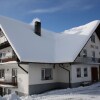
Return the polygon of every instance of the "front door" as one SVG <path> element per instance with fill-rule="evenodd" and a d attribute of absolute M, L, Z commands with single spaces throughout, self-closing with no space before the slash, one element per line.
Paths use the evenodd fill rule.
<path fill-rule="evenodd" d="M 12 71 L 12 81 L 13 85 L 17 85 L 17 68 L 13 68 Z"/>
<path fill-rule="evenodd" d="M 100 65 L 99 67 L 99 81 L 100 79 Z"/>
<path fill-rule="evenodd" d="M 91 76 L 92 82 L 94 82 L 98 81 L 98 68 L 94 67 L 92 67 L 91 70 Z"/>
<path fill-rule="evenodd" d="M 3 96 L 3 89 L 4 88 L 0 87 L 0 96 Z"/>

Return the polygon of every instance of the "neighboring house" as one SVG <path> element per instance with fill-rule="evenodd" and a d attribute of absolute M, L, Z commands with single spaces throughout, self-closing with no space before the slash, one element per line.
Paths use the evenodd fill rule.
<path fill-rule="evenodd" d="M 95 82 L 99 80 L 100 80 L 100 21 L 98 20 L 89 23 L 85 25 L 73 28 L 65 31 L 61 33 L 56 33 L 42 29 L 41 28 L 41 22 L 37 21 L 36 21 L 34 25 L 25 24 L 25 23 L 8 18 L 4 17 L 0 17 L 0 93 L 1 95 L 15 91 L 20 95 L 27 95 L 31 94 L 40 93 L 53 89 L 72 87 L 76 87 L 81 85 L 82 82 Z"/>

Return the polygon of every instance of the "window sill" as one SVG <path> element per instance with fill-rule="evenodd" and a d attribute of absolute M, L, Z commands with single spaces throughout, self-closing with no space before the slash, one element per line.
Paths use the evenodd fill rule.
<path fill-rule="evenodd" d="M 79 78 L 83 78 L 81 77 L 76 77 Z"/>
<path fill-rule="evenodd" d="M 53 80 L 53 78 L 51 79 L 41 79 L 42 81 Z"/>

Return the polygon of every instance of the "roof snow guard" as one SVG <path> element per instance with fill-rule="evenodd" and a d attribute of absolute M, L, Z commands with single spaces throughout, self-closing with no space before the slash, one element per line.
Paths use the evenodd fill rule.
<path fill-rule="evenodd" d="M 82 26 L 76 27 L 65 31 L 61 33 L 56 33 L 42 29 L 41 28 L 41 32 L 42 36 L 40 37 L 34 33 L 34 27 L 31 25 L 12 19 L 4 17 L 0 17 L 0 26 L 5 35 L 16 54 L 21 62 L 29 62 L 46 63 L 62 63 L 73 62 L 82 48 L 86 43 L 90 37 L 96 29 L 98 26 L 100 22 L 99 20 L 94 21 Z"/>

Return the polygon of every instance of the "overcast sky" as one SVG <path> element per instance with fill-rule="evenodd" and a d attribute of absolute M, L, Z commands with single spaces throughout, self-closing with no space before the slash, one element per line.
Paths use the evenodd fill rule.
<path fill-rule="evenodd" d="M 0 15 L 9 17 L 26 22 L 26 23 L 30 23 L 34 18 L 38 18 L 40 19 L 42 23 L 42 27 L 56 32 L 60 32 L 70 28 L 78 26 L 89 22 L 93 20 L 97 20 L 100 19 L 100 0 L 0 0 Z"/>

